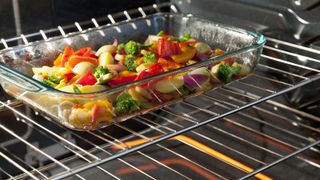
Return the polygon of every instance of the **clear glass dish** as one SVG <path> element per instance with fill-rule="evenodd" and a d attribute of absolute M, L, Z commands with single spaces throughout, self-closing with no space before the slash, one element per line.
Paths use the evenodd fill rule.
<path fill-rule="evenodd" d="M 35 110 L 48 115 L 58 122 L 69 128 L 76 130 L 93 130 L 107 126 L 113 123 L 125 120 L 130 118 L 159 108 L 165 105 L 176 102 L 188 97 L 197 95 L 211 89 L 223 84 L 211 79 L 209 85 L 204 88 L 200 88 L 187 95 L 180 91 L 176 87 L 176 92 L 171 92 L 168 94 L 155 93 L 150 84 L 156 83 L 164 79 L 171 79 L 175 77 L 181 76 L 196 69 L 204 67 L 209 69 L 216 64 L 227 58 L 232 58 L 241 64 L 245 64 L 251 73 L 258 62 L 265 40 L 264 36 L 255 32 L 250 32 L 238 28 L 217 23 L 198 17 L 191 15 L 164 13 L 159 13 L 145 17 L 117 23 L 113 25 L 108 25 L 98 28 L 76 33 L 72 33 L 65 36 L 51 38 L 45 41 L 40 41 L 27 45 L 14 47 L 0 51 L 1 64 L 0 65 L 0 74 L 1 84 L 5 91 L 20 100 L 34 108 Z M 199 41 L 205 42 L 210 45 L 212 49 L 219 48 L 225 51 L 225 54 L 216 56 L 203 61 L 161 74 L 152 76 L 135 82 L 108 89 L 101 92 L 78 94 L 63 92 L 50 87 L 32 78 L 32 67 L 51 66 L 56 57 L 61 53 L 66 45 L 71 45 L 76 49 L 88 46 L 96 50 L 103 45 L 112 43 L 115 37 L 121 42 L 126 42 L 130 40 L 141 42 L 146 39 L 149 34 L 155 34 L 162 30 L 179 37 L 185 33 L 190 33 L 193 37 Z M 137 87 L 141 87 L 151 95 L 151 106 L 139 109 L 129 114 L 117 115 L 111 108 L 109 116 L 107 120 L 95 122 L 87 122 L 91 119 L 75 123 L 70 121 L 68 114 L 76 104 L 84 104 L 90 102 L 96 102 L 100 100 L 107 100 L 112 104 L 120 93 Z M 169 81 L 168 86 L 173 85 Z"/>

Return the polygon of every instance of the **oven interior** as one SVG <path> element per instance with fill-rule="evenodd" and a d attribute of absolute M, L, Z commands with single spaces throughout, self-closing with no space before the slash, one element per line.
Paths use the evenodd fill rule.
<path fill-rule="evenodd" d="M 56 123 L 48 117 L 42 115 L 9 96 L 1 88 L 0 105 L 0 179 L 87 179 L 94 178 L 117 179 L 243 179 L 320 179 L 320 173 L 320 79 L 320 0 L 290 0 L 286 1 L 266 0 L 262 1 L 248 0 L 203 0 L 141 1 L 133 3 L 123 0 L 105 2 L 101 0 L 94 1 L 44 1 L 34 6 L 25 3 L 39 3 L 33 0 L 24 1 L 3 2 L 2 20 L 5 24 L 2 28 L 1 49 L 17 45 L 31 43 L 35 41 L 69 33 L 159 12 L 188 13 L 199 15 L 215 21 L 261 32 L 268 38 L 259 64 L 254 73 L 247 77 L 201 95 L 161 109 L 97 131 L 80 132 L 72 131 Z"/>

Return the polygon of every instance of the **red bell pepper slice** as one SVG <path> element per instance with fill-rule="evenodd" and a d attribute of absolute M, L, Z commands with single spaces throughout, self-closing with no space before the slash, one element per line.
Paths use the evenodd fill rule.
<path fill-rule="evenodd" d="M 146 69 L 140 72 L 137 77 L 136 80 L 139 80 L 147 77 L 152 75 L 159 74 L 164 72 L 164 70 L 161 64 L 160 63 L 156 63 L 150 66 Z"/>
<path fill-rule="evenodd" d="M 96 77 L 94 75 L 91 70 L 89 70 L 83 74 L 77 81 L 76 84 L 79 84 L 84 86 L 89 85 L 94 85 L 97 81 Z"/>
<path fill-rule="evenodd" d="M 112 79 L 107 82 L 108 85 L 112 87 L 117 86 L 123 84 L 129 83 L 135 81 L 135 80 L 137 77 L 137 75 L 132 75 L 128 76 L 123 76 L 115 78 Z"/>
<path fill-rule="evenodd" d="M 67 83 L 77 74 L 75 74 L 71 72 L 69 73 L 67 73 L 63 75 L 65 82 Z"/>
<path fill-rule="evenodd" d="M 180 47 L 178 42 L 170 41 L 166 39 L 162 38 L 158 40 L 158 46 L 157 44 L 158 50 L 158 55 L 161 57 L 169 57 L 173 55 L 180 54 L 181 52 Z"/>

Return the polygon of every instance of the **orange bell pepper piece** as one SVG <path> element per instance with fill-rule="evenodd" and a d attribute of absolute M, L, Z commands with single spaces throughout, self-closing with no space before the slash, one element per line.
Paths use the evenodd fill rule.
<path fill-rule="evenodd" d="M 91 63 L 96 66 L 98 66 L 98 59 L 90 57 L 76 56 L 78 55 L 74 55 L 70 56 L 70 57 L 68 61 L 67 66 L 68 67 L 73 68 L 75 65 L 81 62 L 87 62 Z"/>
<path fill-rule="evenodd" d="M 159 58 L 157 62 L 162 65 L 163 69 L 166 71 L 173 70 L 181 67 L 181 64 L 167 60 L 163 58 Z"/>
<path fill-rule="evenodd" d="M 66 46 L 63 52 L 63 54 L 62 52 L 54 62 L 54 66 L 60 67 L 64 67 L 66 62 L 67 62 L 69 58 L 74 52 L 73 48 L 70 45 Z"/>
<path fill-rule="evenodd" d="M 182 64 L 186 63 L 186 62 L 194 57 L 196 53 L 196 49 L 188 46 L 182 46 L 181 49 L 182 53 L 175 55 L 171 56 L 171 58 L 172 58 L 174 62 Z"/>

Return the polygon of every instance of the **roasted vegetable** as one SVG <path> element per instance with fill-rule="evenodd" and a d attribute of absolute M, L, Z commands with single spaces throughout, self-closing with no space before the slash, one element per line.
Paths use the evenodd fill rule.
<path fill-rule="evenodd" d="M 139 104 L 139 103 L 130 96 L 131 95 L 126 92 L 123 92 L 117 97 L 116 102 L 114 107 L 117 114 L 127 114 L 131 113 L 140 109 Z"/>
<path fill-rule="evenodd" d="M 156 57 L 155 53 L 151 52 L 147 52 L 143 57 L 144 62 L 147 63 L 152 64 L 156 63 L 157 60 Z"/>
<path fill-rule="evenodd" d="M 124 62 L 124 65 L 127 67 L 129 71 L 135 71 L 137 66 L 136 62 L 136 58 L 133 56 L 127 56 L 127 57 Z"/>
<path fill-rule="evenodd" d="M 94 74 L 95 77 L 98 78 L 103 77 L 101 76 L 105 75 L 109 73 L 109 70 L 108 69 L 103 67 L 104 66 L 100 66 L 96 68 Z"/>
<path fill-rule="evenodd" d="M 227 63 L 221 63 L 219 67 L 218 72 L 217 74 L 219 79 L 226 83 L 230 82 L 232 80 L 232 76 L 238 73 L 241 69 L 241 67 L 237 66 L 233 67 L 231 66 Z"/>

